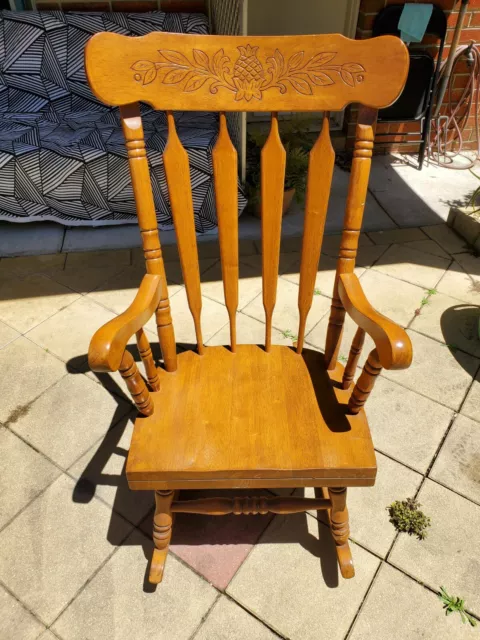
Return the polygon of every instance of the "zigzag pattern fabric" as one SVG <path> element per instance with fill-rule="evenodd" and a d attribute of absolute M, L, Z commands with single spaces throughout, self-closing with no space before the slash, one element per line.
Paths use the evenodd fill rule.
<path fill-rule="evenodd" d="M 143 35 L 154 30 L 203 34 L 209 32 L 205 15 L 155 12 L 143 13 L 98 13 L 22 12 L 0 11 L 0 219 L 13 222 L 52 220 L 67 225 L 104 225 L 136 222 L 135 206 L 123 136 L 118 111 L 101 104 L 90 91 L 84 70 L 84 47 L 91 35 L 100 31 L 111 31 L 127 35 Z M 214 198 L 211 154 L 218 130 L 216 113 L 175 113 L 178 134 L 189 155 L 196 228 L 200 233 L 215 227 L 217 223 Z M 172 228 L 172 222 L 162 154 L 166 144 L 167 131 L 165 114 L 142 104 L 146 144 L 158 221 L 161 228 Z M 239 188 L 239 214 L 247 201 Z"/>

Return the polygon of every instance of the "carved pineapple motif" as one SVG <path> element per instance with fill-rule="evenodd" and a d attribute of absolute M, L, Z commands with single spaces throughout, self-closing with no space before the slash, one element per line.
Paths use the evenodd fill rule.
<path fill-rule="evenodd" d="M 257 99 L 262 99 L 261 86 L 264 80 L 265 76 L 262 65 L 257 56 L 258 47 L 248 45 L 245 47 L 241 46 L 237 48 L 241 54 L 234 65 L 232 78 L 237 90 L 235 97 L 236 100 L 246 99 L 248 101 L 253 97 Z"/>

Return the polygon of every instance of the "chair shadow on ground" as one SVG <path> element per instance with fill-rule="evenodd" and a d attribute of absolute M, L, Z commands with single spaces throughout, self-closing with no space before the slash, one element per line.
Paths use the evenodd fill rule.
<path fill-rule="evenodd" d="M 444 311 L 440 319 L 440 327 L 446 344 L 453 356 L 462 367 L 474 378 L 476 373 L 477 365 L 470 360 L 463 357 L 465 353 L 474 354 L 480 358 L 480 331 L 479 327 L 480 319 L 480 306 L 466 303 L 452 306 Z"/>
<path fill-rule="evenodd" d="M 119 402 L 105 435 L 78 478 L 72 496 L 73 502 L 88 504 L 96 494 L 113 509 L 106 538 L 113 545 L 138 544 L 139 536 L 130 536 L 125 539 L 118 526 L 117 513 L 147 534 L 142 543 L 146 564 L 143 588 L 145 592 L 155 592 L 155 585 L 151 585 L 148 580 L 153 544 L 149 539 L 151 534 L 154 502 L 153 491 L 131 491 L 128 486 L 125 471 L 130 438 L 128 433 L 132 427 L 137 414 L 133 405 L 131 411 L 125 412 L 125 403 L 133 404 L 126 394 L 109 373 L 95 373 L 98 381 Z M 273 514 L 250 516 L 207 516 L 191 514 L 176 514 L 171 547 L 175 554 L 175 547 L 230 545 L 248 546 L 262 542 L 261 535 L 274 518 Z M 292 519 L 292 526 L 280 527 L 275 536 L 277 544 L 298 543 L 318 559 L 325 584 L 332 589 L 339 585 L 339 573 L 334 541 L 329 530 L 325 512 L 319 512 L 314 535 L 308 530 L 308 521 L 312 530 L 313 519 L 305 513 L 278 517 Z M 260 495 L 265 494 L 266 490 L 254 489 L 247 490 L 181 491 L 182 499 L 192 499 L 208 495 L 225 496 Z M 68 372 L 73 375 L 89 372 L 85 355 L 72 358 L 67 364 Z M 114 487 L 115 495 L 102 498 L 101 487 Z M 121 464 L 116 464 L 114 473 L 105 470 L 117 455 L 121 458 Z M 159 345 L 153 342 L 151 346 L 156 362 L 160 361 Z M 135 347 L 128 345 L 136 362 L 140 360 Z M 305 489 L 296 489 L 295 496 L 303 497 Z M 193 345 L 181 345 L 181 350 L 186 350 Z M 322 497 L 320 489 L 315 491 L 317 497 Z"/>

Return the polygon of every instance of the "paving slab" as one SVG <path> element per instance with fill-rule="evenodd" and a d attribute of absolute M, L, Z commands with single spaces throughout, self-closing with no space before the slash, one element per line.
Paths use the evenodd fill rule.
<path fill-rule="evenodd" d="M 0 585 L 0 617 L 2 621 L 0 632 L 0 640 L 12 640 L 14 637 L 22 640 L 36 640 L 45 628 L 19 601 L 10 594 Z"/>
<path fill-rule="evenodd" d="M 183 288 L 170 298 L 170 303 L 172 319 L 177 343 L 186 346 L 196 345 L 196 337 L 192 315 L 189 308 L 187 296 L 185 288 Z M 201 323 L 203 339 L 205 343 L 218 332 L 228 321 L 228 314 L 225 306 L 202 295 Z"/>
<path fill-rule="evenodd" d="M 440 482 L 455 491 L 480 504 L 480 424 L 464 416 L 458 415 L 452 426 L 430 473 L 430 477 Z"/>
<path fill-rule="evenodd" d="M 419 228 L 413 227 L 414 228 L 393 229 L 384 231 L 370 232 L 368 236 L 375 244 L 382 245 L 386 245 L 403 243 L 415 241 L 423 241 L 427 239 L 424 233 Z"/>
<path fill-rule="evenodd" d="M 145 582 L 145 572 L 153 550 L 153 545 L 140 531 L 134 531 L 124 544 L 109 560 L 56 622 L 52 629 L 65 640 L 82 640 L 89 638 L 108 640 L 165 640 L 188 640 L 202 621 L 217 597 L 217 591 L 184 565 L 172 554 L 168 557 L 162 582 L 157 589 Z"/>
<path fill-rule="evenodd" d="M 339 576 L 333 540 L 327 527 L 306 513 L 275 518 L 233 579 L 227 590 L 229 595 L 283 636 L 296 640 L 327 638 L 331 640 L 343 639 L 371 582 L 379 562 L 376 557 L 352 543 L 352 549 L 356 575 L 353 580 L 345 580 Z"/>
<path fill-rule="evenodd" d="M 65 232 L 65 227 L 59 224 L 48 222 L 23 224 L 19 223 L 0 222 L 0 257 L 9 256 L 30 256 L 34 254 L 53 254 L 61 251 Z"/>
<path fill-rule="evenodd" d="M 436 287 L 438 291 L 469 304 L 480 305 L 480 275 L 478 270 L 480 262 L 477 258 L 469 254 L 455 254 L 454 261 L 444 275 Z"/>
<path fill-rule="evenodd" d="M 215 604 L 198 632 L 195 636 L 195 640 L 240 640 L 240 638 L 255 640 L 277 640 L 278 636 L 239 606 L 225 596 L 221 596 Z"/>
<path fill-rule="evenodd" d="M 79 294 L 54 281 L 42 274 L 34 274 L 23 277 L 9 277 L 5 273 L 0 278 L 0 319 L 21 333 L 25 332 L 47 319 L 79 298 Z"/>
<path fill-rule="evenodd" d="M 1 348 L 21 335 L 21 334 L 11 327 L 4 323 L 0 321 L 0 348 Z"/>
<path fill-rule="evenodd" d="M 20 337 L 5 346 L 0 351 L 0 369 L 3 373 L 0 377 L 0 419 L 4 424 L 13 422 L 21 415 L 30 410 L 30 405 L 41 393 L 66 374 L 65 364 L 60 361 L 40 347 L 24 337 Z M 16 385 L 11 383 L 17 381 Z"/>
<path fill-rule="evenodd" d="M 254 262 L 250 263 L 248 256 L 243 258 L 239 265 L 238 294 L 238 309 L 240 310 L 255 298 L 262 290 L 262 280 L 261 271 Z M 225 305 L 225 299 L 221 263 L 218 261 L 202 274 L 201 290 L 203 295 Z"/>
<path fill-rule="evenodd" d="M 53 269 L 48 272 L 48 276 L 57 282 L 73 290 L 84 295 L 98 288 L 105 282 L 126 268 L 121 262 L 117 264 L 112 257 L 111 262 L 105 266 L 84 266 L 80 268 L 75 266 L 69 266 L 62 269 Z"/>
<path fill-rule="evenodd" d="M 480 371 L 473 381 L 472 385 L 464 402 L 461 408 L 461 414 L 465 415 L 479 422 L 480 422 Z"/>
<path fill-rule="evenodd" d="M 62 467 L 66 469 L 127 413 L 131 411 L 131 405 L 105 392 L 101 386 L 96 384 L 87 377 L 79 374 L 69 374 L 53 385 L 31 405 L 28 411 L 23 413 L 11 427 L 15 432 Z"/>
<path fill-rule="evenodd" d="M 125 247 L 141 247 L 141 238 L 138 226 L 135 222 L 134 224 L 112 225 L 97 227 L 74 227 L 66 229 L 62 249 L 63 252 L 86 252 L 94 250 L 112 250 L 121 249 Z"/>
<path fill-rule="evenodd" d="M 389 557 L 389 562 L 437 591 L 443 584 L 449 593 L 464 597 L 469 608 L 478 616 L 480 612 L 480 593 L 478 589 L 480 578 L 480 564 L 478 560 L 480 553 L 480 539 L 478 535 L 480 524 L 480 506 L 427 479 L 418 496 L 422 511 L 432 519 L 426 539 L 422 541 L 406 534 L 400 534 Z"/>
<path fill-rule="evenodd" d="M 131 525 L 115 514 L 98 500 L 94 500 L 88 504 L 77 503 L 72 500 L 74 481 L 62 475 L 37 499 L 32 502 L 0 535 L 0 545 L 3 557 L 0 566 L 0 580 L 45 624 L 49 626 L 79 590 L 114 549 L 112 545 L 119 544 L 129 533 Z M 105 595 L 98 604 L 105 605 Z"/>
<path fill-rule="evenodd" d="M 451 350 L 445 345 L 409 329 L 408 333 L 412 342 L 413 350 L 413 360 L 411 366 L 405 370 L 384 370 L 384 376 L 455 410 L 459 409 L 480 364 L 480 360 L 458 350 Z"/>
<path fill-rule="evenodd" d="M 459 349 L 475 356 L 480 356 L 480 345 L 479 332 L 480 310 L 478 306 L 459 302 L 458 300 L 442 293 L 438 292 L 428 298 L 428 302 L 419 309 L 419 313 L 413 320 L 410 326 L 412 329 L 446 344 L 453 349 Z"/>
<path fill-rule="evenodd" d="M 445 250 L 449 253 L 452 254 L 463 252 L 469 248 L 466 241 L 445 224 L 440 224 L 438 225 L 434 225 L 422 227 L 422 230 Z"/>
<path fill-rule="evenodd" d="M 396 640 L 400 637 L 404 640 L 436 640 L 440 638 L 460 640 L 477 632 L 468 625 L 462 624 L 458 614 L 445 615 L 437 595 L 433 593 L 391 566 L 384 564 L 381 568 L 353 627 L 349 640 L 370 640 L 374 638 L 385 640 Z"/>
<path fill-rule="evenodd" d="M 424 253 L 415 249 L 409 248 L 399 244 L 394 244 L 380 258 L 373 268 L 385 274 L 428 289 L 435 288 L 450 264 L 450 260 L 431 254 Z"/>
<path fill-rule="evenodd" d="M 6 428 L 0 428 L 0 449 L 2 453 L 3 461 L 0 471 L 0 529 L 42 491 L 45 487 L 56 479 L 61 473 L 59 469 Z"/>
<path fill-rule="evenodd" d="M 386 454 L 422 473 L 426 472 L 438 448 L 454 414 L 452 410 L 391 381 L 379 375 L 365 408 L 374 444 L 377 450 Z"/>
<path fill-rule="evenodd" d="M 448 259 L 452 256 L 446 251 L 436 242 L 432 240 L 419 240 L 417 241 L 407 242 L 402 244 L 406 247 L 410 248 L 430 254 L 436 255 Z"/>
<path fill-rule="evenodd" d="M 65 254 L 55 253 L 55 254 L 25 256 L 12 258 L 2 258 L 0 261 L 0 274 L 10 273 L 13 275 L 23 276 L 36 273 L 49 273 L 53 270 L 60 270 L 64 268 L 66 258 Z"/>
<path fill-rule="evenodd" d="M 75 357 L 78 364 L 87 360 L 89 344 L 91 339 L 98 328 L 112 319 L 117 315 L 86 297 L 82 297 L 34 328 L 26 334 L 28 338 L 49 352 L 54 354 L 66 362 Z"/>
<path fill-rule="evenodd" d="M 265 324 L 238 311 L 236 315 L 237 344 L 265 344 Z M 226 345 L 230 345 L 230 324 L 228 321 L 215 335 L 205 343 L 211 346 Z M 273 328 L 272 331 L 272 343 L 290 346 L 294 343 L 292 337 L 286 337 L 279 331 Z"/>

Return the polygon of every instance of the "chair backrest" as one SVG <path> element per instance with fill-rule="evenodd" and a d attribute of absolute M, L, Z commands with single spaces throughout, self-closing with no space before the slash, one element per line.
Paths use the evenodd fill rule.
<path fill-rule="evenodd" d="M 270 350 L 272 318 L 276 300 L 286 156 L 279 134 L 277 111 L 326 111 L 320 134 L 310 153 L 308 175 L 298 303 L 300 319 L 297 350 L 302 350 L 307 315 L 311 306 L 322 241 L 334 163 L 334 154 L 329 135 L 328 111 L 342 109 L 353 101 L 360 105 L 350 182 L 325 354 L 329 363 L 336 360 L 345 312 L 338 295 L 338 274 L 353 271 L 367 190 L 377 110 L 393 103 L 402 91 L 408 73 L 408 54 L 405 45 L 397 37 L 387 36 L 365 41 L 354 41 L 339 35 L 264 37 L 206 36 L 153 33 L 137 38 L 102 32 L 92 37 L 86 48 L 86 71 L 93 93 L 104 102 L 120 108 L 146 262 L 147 272 L 162 275 L 162 293 L 157 315 L 159 338 L 167 371 L 176 369 L 175 343 L 138 101 L 145 101 L 155 108 L 167 111 L 168 141 L 164 154 L 164 165 L 188 302 L 194 321 L 199 353 L 203 352 L 201 324 L 201 291 L 188 158 L 176 132 L 173 110 L 220 111 L 219 134 L 212 154 L 222 270 L 226 304 L 230 320 L 232 351 L 236 348 L 235 318 L 238 301 L 238 246 L 237 157 L 227 129 L 225 111 L 272 111 L 270 133 L 261 153 L 261 212 L 263 301 L 266 317 L 265 349 Z"/>

